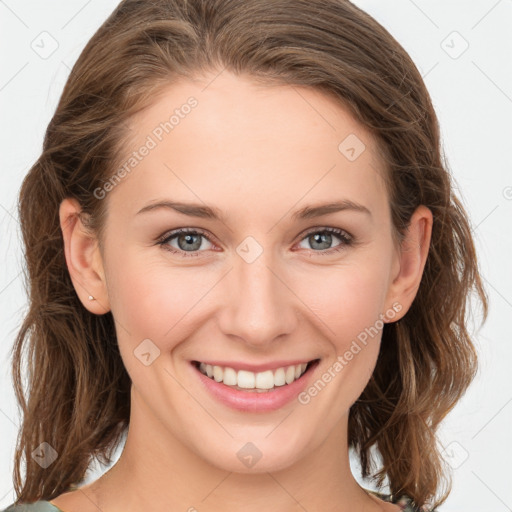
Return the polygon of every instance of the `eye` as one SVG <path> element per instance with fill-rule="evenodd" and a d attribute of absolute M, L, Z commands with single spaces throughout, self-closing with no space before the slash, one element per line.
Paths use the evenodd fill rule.
<path fill-rule="evenodd" d="M 196 229 L 180 229 L 164 236 L 164 238 L 160 239 L 158 243 L 168 250 L 173 253 L 177 253 L 185 257 L 198 256 L 201 251 L 198 250 L 202 247 L 204 250 L 203 239 L 207 240 L 211 245 L 211 242 L 207 236 L 201 231 Z M 176 241 L 177 247 L 169 244 Z"/>
<path fill-rule="evenodd" d="M 305 241 L 307 243 L 314 249 L 319 249 L 313 251 L 321 255 L 328 255 L 340 251 L 353 244 L 354 240 L 352 236 L 343 230 L 336 228 L 315 228 L 308 232 L 301 242 Z M 336 247 L 330 247 L 333 241 L 333 236 L 342 241 Z"/>

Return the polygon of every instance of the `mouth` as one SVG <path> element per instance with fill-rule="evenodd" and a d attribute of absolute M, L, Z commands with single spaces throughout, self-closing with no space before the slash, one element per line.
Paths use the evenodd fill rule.
<path fill-rule="evenodd" d="M 230 363 L 222 364 L 213 364 L 197 361 L 191 361 L 191 363 L 196 369 L 200 373 L 211 380 L 235 390 L 251 393 L 267 393 L 275 391 L 280 388 L 284 388 L 292 384 L 297 381 L 302 380 L 304 375 L 310 372 L 319 363 L 320 359 L 314 359 L 309 361 L 284 364 L 278 363 L 272 368 L 268 368 L 261 371 L 250 371 L 246 365 Z"/>

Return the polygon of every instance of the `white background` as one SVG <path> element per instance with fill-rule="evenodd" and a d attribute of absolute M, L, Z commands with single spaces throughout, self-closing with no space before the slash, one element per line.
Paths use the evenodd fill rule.
<path fill-rule="evenodd" d="M 509 320 L 512 315 L 512 276 L 510 261 L 512 250 L 512 158 L 509 150 L 512 144 L 512 0 L 455 1 L 451 0 L 355 0 L 356 4 L 376 18 L 408 51 L 423 75 L 440 120 L 444 149 L 461 195 L 471 217 L 484 280 L 490 296 L 490 314 L 487 324 L 475 335 L 481 363 L 480 373 L 468 392 L 442 426 L 441 439 L 447 450 L 447 459 L 453 467 L 453 490 L 445 505 L 440 508 L 443 512 L 512 511 L 512 450 L 509 435 L 512 425 L 512 379 L 509 369 L 512 358 L 512 343 Z M 2 331 L 0 354 L 0 509 L 5 507 L 15 499 L 12 483 L 13 454 L 19 419 L 10 376 L 10 351 L 26 305 L 21 272 L 23 262 L 16 210 L 17 193 L 23 177 L 40 153 L 44 132 L 53 113 L 70 69 L 87 41 L 118 3 L 114 0 L 54 0 L 42 1 L 0 0 L 0 103 L 1 107 L 0 138 L 0 308 Z M 52 50 L 52 45 L 59 45 L 51 56 L 39 56 L 33 48 Z M 92 473 L 89 478 L 96 478 L 100 473 Z"/>

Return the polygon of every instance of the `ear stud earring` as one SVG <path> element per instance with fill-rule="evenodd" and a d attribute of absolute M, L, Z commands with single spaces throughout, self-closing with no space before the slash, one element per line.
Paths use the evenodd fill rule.
<path fill-rule="evenodd" d="M 89 295 L 88 299 L 92 301 L 93 300 L 95 300 L 95 298 L 91 295 Z"/>

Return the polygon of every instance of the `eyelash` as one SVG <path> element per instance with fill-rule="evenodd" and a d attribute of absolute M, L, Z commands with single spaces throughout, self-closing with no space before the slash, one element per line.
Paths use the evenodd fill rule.
<path fill-rule="evenodd" d="M 317 251 L 311 250 L 319 255 L 330 255 L 341 251 L 348 247 L 353 245 L 355 241 L 353 236 L 343 230 L 336 228 L 327 228 L 314 228 L 309 231 L 301 238 L 300 242 L 301 242 L 312 234 L 322 233 L 331 233 L 337 236 L 342 242 L 337 246 L 329 249 Z M 183 234 L 194 234 L 201 235 L 211 243 L 213 243 L 204 231 L 199 229 L 184 228 L 168 233 L 167 233 L 158 239 L 158 245 L 174 254 L 178 254 L 184 257 L 198 257 L 202 251 L 189 251 L 177 250 L 167 245 L 171 240 Z"/>

